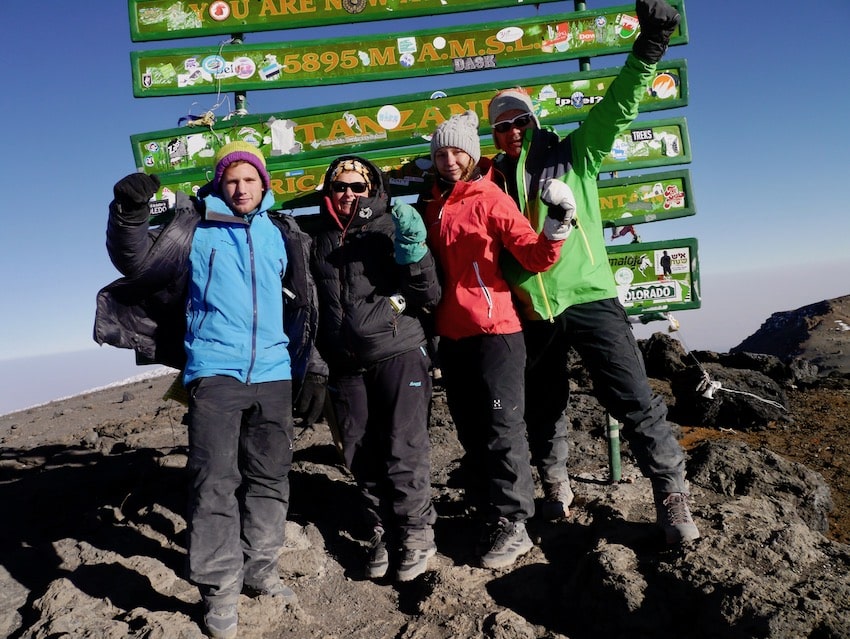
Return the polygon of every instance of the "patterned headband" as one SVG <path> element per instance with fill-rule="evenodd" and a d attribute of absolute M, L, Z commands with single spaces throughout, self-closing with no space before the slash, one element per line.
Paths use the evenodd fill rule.
<path fill-rule="evenodd" d="M 334 169 L 331 176 L 331 181 L 335 180 L 342 172 L 353 172 L 357 173 L 363 177 L 369 190 L 372 190 L 372 184 L 368 168 L 360 161 L 352 159 L 346 159 L 338 164 Z"/>

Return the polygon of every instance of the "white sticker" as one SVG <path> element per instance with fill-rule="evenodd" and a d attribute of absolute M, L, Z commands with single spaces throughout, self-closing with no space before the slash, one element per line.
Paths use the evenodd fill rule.
<path fill-rule="evenodd" d="M 433 45 L 435 49 L 440 50 L 444 49 L 447 43 L 445 37 L 439 36 L 433 39 Z"/>
<path fill-rule="evenodd" d="M 415 53 L 417 49 L 416 37 L 402 37 L 397 39 L 397 46 L 399 53 L 405 54 L 406 53 Z"/>
<path fill-rule="evenodd" d="M 557 93 L 554 88 L 551 84 L 547 84 L 541 88 L 538 95 L 538 99 L 541 100 L 553 99 L 557 98 Z"/>
<path fill-rule="evenodd" d="M 225 21 L 230 15 L 230 5 L 226 2 L 222 0 L 218 0 L 211 3 L 209 9 L 209 14 L 212 19 L 216 21 Z"/>
<path fill-rule="evenodd" d="M 518 27 L 507 27 L 500 30 L 496 35 L 497 40 L 503 43 L 512 43 L 522 38 L 524 34 L 523 30 Z"/>
<path fill-rule="evenodd" d="M 235 59 L 233 63 L 236 76 L 241 79 L 247 79 L 254 75 L 256 69 L 256 65 L 252 59 L 248 57 L 242 56 Z"/>
<path fill-rule="evenodd" d="M 392 130 L 399 126 L 401 119 L 399 110 L 394 105 L 385 105 L 377 112 L 377 120 L 380 126 L 387 130 Z"/>
<path fill-rule="evenodd" d="M 629 268 L 624 267 L 617 270 L 614 276 L 616 281 L 618 285 L 622 286 L 626 286 L 630 285 L 633 280 L 634 276 L 633 271 Z"/>

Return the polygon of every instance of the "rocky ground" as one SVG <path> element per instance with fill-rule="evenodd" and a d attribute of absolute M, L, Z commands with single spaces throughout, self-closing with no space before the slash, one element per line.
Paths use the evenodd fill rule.
<path fill-rule="evenodd" d="M 624 481 L 610 485 L 601 409 L 579 384 L 573 390 L 575 444 L 572 465 L 577 502 L 568 522 L 530 522 L 535 548 L 510 570 L 492 571 L 475 567 L 472 551 L 475 533 L 463 510 L 462 493 L 452 480 L 460 452 L 441 392 L 436 392 L 432 425 L 434 498 L 440 516 L 436 530 L 439 551 L 426 575 L 408 584 L 368 581 L 362 575 L 366 532 L 359 525 L 356 491 L 323 424 L 301 433 L 296 443 L 287 549 L 279 569 L 301 598 L 296 607 L 279 610 L 269 598 L 240 600 L 241 639 L 440 638 L 488 637 L 502 639 L 621 637 L 697 637 L 850 637 L 850 521 L 847 484 L 850 390 L 844 388 L 787 389 L 787 407 L 757 429 L 683 423 L 679 431 L 687 450 L 695 517 L 704 537 L 682 549 L 668 549 L 654 527 L 649 485 L 632 464 L 627 445 L 623 451 Z M 0 417 L 0 505 L 0 636 L 21 639 L 80 637 L 168 639 L 202 637 L 197 591 L 183 579 L 186 432 L 181 404 L 162 398 L 172 379 L 168 376 L 106 390 Z M 669 380 L 651 380 L 674 403 Z"/>

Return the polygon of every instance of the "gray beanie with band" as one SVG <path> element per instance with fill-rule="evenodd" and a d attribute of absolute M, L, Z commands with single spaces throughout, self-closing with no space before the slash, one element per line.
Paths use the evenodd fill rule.
<path fill-rule="evenodd" d="M 537 128 L 539 128 L 539 122 L 534 112 L 533 105 L 530 97 L 524 90 L 517 88 L 502 90 L 494 96 L 491 100 L 488 107 L 488 116 L 491 127 L 495 124 L 500 116 L 505 113 L 514 110 L 524 111 L 532 115 Z"/>
<path fill-rule="evenodd" d="M 470 155 L 476 165 L 480 158 L 480 142 L 478 134 L 478 116 L 472 110 L 468 110 L 463 113 L 455 115 L 438 126 L 431 137 L 431 158 L 433 162 L 437 150 L 446 147 L 454 147 L 460 149 Z"/>

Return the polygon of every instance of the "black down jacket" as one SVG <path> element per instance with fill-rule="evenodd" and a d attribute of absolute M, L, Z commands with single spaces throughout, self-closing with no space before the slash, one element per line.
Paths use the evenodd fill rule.
<path fill-rule="evenodd" d="M 96 343 L 135 350 L 137 364 L 157 363 L 182 370 L 185 360 L 186 300 L 188 281 L 188 258 L 195 229 L 204 214 L 203 202 L 179 192 L 174 206 L 161 220 L 130 226 L 122 221 L 114 206 L 111 206 L 107 230 L 107 249 L 114 265 L 124 276 L 98 291 L 93 336 Z M 271 212 L 269 217 L 281 231 L 287 248 L 288 265 L 282 284 L 284 300 L 284 325 L 289 341 L 294 395 L 307 371 L 326 374 L 327 370 L 314 348 L 318 321 L 317 297 L 309 267 L 310 237 L 300 229 L 293 217 Z"/>
<path fill-rule="evenodd" d="M 381 171 L 369 161 L 356 156 L 342 156 L 331 164 L 325 176 L 322 202 L 313 241 L 312 267 L 320 303 L 318 345 L 320 353 L 332 371 L 344 374 L 360 371 L 375 363 L 426 345 L 426 334 L 422 324 L 439 301 L 440 291 L 434 259 L 429 251 L 419 262 L 408 265 L 397 265 L 394 255 L 395 226 L 389 208 L 389 195 Z M 368 166 L 374 190 L 359 198 L 349 219 L 341 221 L 334 212 L 328 196 L 330 178 L 337 163 L 353 158 Z M 405 310 L 398 312 L 389 298 L 400 294 L 406 302 Z"/>

